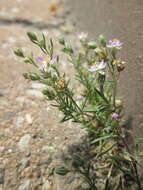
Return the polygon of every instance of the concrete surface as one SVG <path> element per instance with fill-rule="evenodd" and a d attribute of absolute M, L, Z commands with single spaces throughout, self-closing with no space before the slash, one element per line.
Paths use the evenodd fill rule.
<path fill-rule="evenodd" d="M 143 136 L 143 128 L 139 127 L 143 120 L 143 84 L 142 86 L 143 78 L 143 0 L 73 0 L 69 2 L 72 12 L 72 18 L 76 24 L 80 31 L 84 31 L 88 32 L 91 37 L 95 39 L 101 34 L 105 35 L 108 39 L 113 38 L 119 38 L 124 44 L 122 51 L 121 49 L 122 58 L 127 62 L 125 71 L 122 76 L 120 81 L 121 87 L 120 93 L 123 98 L 125 98 L 126 111 L 126 115 L 129 119 L 128 122 L 130 127 L 134 127 L 132 131 L 135 136 Z"/>

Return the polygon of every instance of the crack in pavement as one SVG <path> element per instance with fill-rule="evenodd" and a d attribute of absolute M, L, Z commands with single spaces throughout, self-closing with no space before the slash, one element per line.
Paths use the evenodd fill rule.
<path fill-rule="evenodd" d="M 0 25 L 16 25 L 14 24 L 19 25 L 21 25 L 25 27 L 32 27 L 40 30 L 45 29 L 57 29 L 64 24 L 64 21 L 60 23 L 56 24 L 48 24 L 40 22 L 34 22 L 29 20 L 23 19 L 10 19 L 0 18 Z"/>

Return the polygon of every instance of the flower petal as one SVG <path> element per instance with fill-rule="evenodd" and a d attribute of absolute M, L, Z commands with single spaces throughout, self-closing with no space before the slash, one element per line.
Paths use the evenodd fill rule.
<path fill-rule="evenodd" d="M 50 64 L 54 64 L 56 61 L 57 63 L 58 57 L 57 55 L 55 56 L 50 60 Z"/>

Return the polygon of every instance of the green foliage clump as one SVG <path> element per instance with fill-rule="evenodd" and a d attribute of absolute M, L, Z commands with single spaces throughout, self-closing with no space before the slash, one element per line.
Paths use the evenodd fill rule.
<path fill-rule="evenodd" d="M 137 170 L 138 161 L 132 153 L 122 133 L 123 104 L 121 99 L 118 98 L 117 93 L 117 87 L 120 76 L 125 67 L 125 62 L 118 58 L 118 51 L 122 48 L 122 44 L 119 40 L 115 39 L 107 41 L 104 36 L 100 35 L 98 41 L 99 42 L 90 41 L 87 34 L 83 33 L 78 36 L 81 43 L 81 50 L 74 49 L 63 39 L 58 40 L 62 47 L 62 51 L 67 55 L 75 70 L 75 74 L 77 83 L 82 89 L 81 95 L 82 97 L 81 101 L 79 102 L 76 97 L 79 92 L 72 86 L 70 78 L 63 72 L 61 72 L 59 68 L 61 64 L 60 57 L 54 54 L 54 47 L 52 39 L 49 40 L 49 44 L 47 44 L 44 34 L 40 40 L 35 33 L 27 32 L 28 36 L 31 41 L 41 49 L 44 55 L 40 57 L 35 58 L 31 56 L 25 56 L 21 48 L 17 48 L 13 51 L 17 56 L 21 57 L 25 63 L 32 64 L 37 69 L 36 72 L 31 72 L 23 74 L 26 79 L 35 81 L 36 80 L 48 86 L 41 91 L 49 101 L 52 101 L 52 106 L 57 107 L 63 114 L 63 118 L 60 122 L 65 122 L 71 119 L 73 122 L 80 123 L 87 131 L 92 153 L 95 153 L 92 162 L 87 162 L 78 155 L 74 155 L 72 161 L 72 169 L 69 169 L 62 167 L 54 171 L 60 175 L 66 175 L 71 172 L 80 174 L 88 185 L 88 190 L 94 190 L 101 189 L 98 186 L 98 179 L 99 177 L 96 172 L 102 171 L 103 169 L 94 166 L 94 162 L 99 163 L 99 166 L 103 166 L 104 169 L 102 176 L 104 183 L 102 187 L 103 190 L 116 190 L 131 189 L 131 185 L 137 185 L 136 190 L 142 190 L 141 186 L 140 177 Z"/>

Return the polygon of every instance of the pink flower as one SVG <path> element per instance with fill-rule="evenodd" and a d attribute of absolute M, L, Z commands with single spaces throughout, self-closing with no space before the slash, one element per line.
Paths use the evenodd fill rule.
<path fill-rule="evenodd" d="M 117 39 L 112 39 L 114 40 L 109 40 L 108 44 L 106 45 L 109 47 L 115 47 L 119 49 L 122 47 L 123 43 L 121 42 Z"/>
<path fill-rule="evenodd" d="M 37 58 L 37 61 L 40 63 L 38 64 L 39 70 L 46 72 L 47 72 L 47 67 L 48 65 L 46 64 L 55 64 L 53 63 L 57 62 L 58 58 L 58 56 L 55 56 L 51 59 L 49 55 L 44 54 L 43 56 Z"/>
<path fill-rule="evenodd" d="M 117 113 L 113 113 L 111 117 L 113 120 L 119 120 L 120 118 L 119 114 Z"/>
<path fill-rule="evenodd" d="M 104 63 L 103 59 L 101 62 L 97 63 L 89 68 L 90 73 L 91 72 L 94 72 L 100 70 L 105 69 L 106 65 L 107 65 L 105 61 Z"/>
<path fill-rule="evenodd" d="M 37 61 L 41 63 L 45 62 L 45 61 L 43 57 L 39 57 L 38 56 Z"/>
<path fill-rule="evenodd" d="M 40 63 L 45 63 L 45 64 L 50 61 L 50 56 L 46 54 L 44 54 L 44 55 L 37 58 L 37 61 Z"/>
<path fill-rule="evenodd" d="M 50 60 L 50 64 L 53 64 L 57 62 L 58 58 L 57 54 L 56 56 L 55 56 Z"/>

